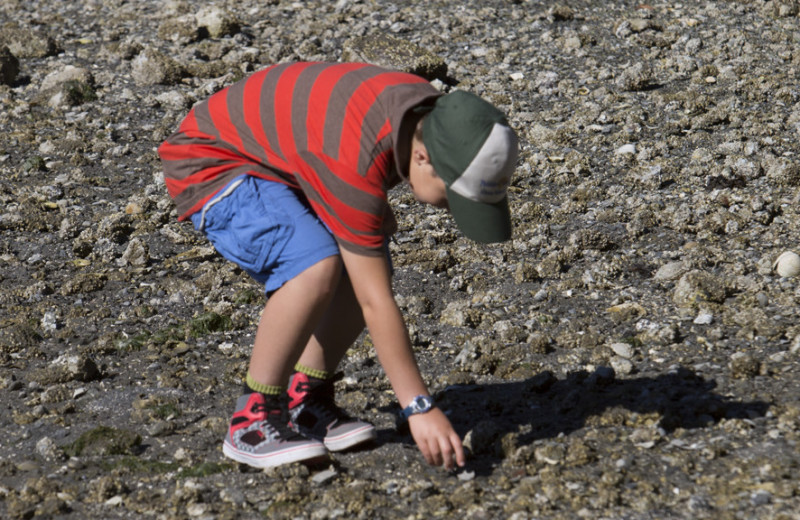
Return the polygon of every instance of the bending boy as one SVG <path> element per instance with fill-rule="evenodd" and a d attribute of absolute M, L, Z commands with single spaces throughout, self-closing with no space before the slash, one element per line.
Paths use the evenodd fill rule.
<path fill-rule="evenodd" d="M 342 357 L 366 325 L 414 439 L 427 462 L 449 468 L 465 464 L 461 440 L 442 411 L 432 401 L 416 363 L 404 321 L 393 297 L 387 240 L 397 227 L 386 197 L 388 189 L 405 181 L 419 201 L 450 210 L 463 234 L 482 243 L 508 240 L 511 230 L 506 191 L 517 157 L 517 139 L 501 112 L 478 97 L 459 90 L 443 96 L 422 78 L 365 64 L 287 63 L 269 67 L 224 89 L 193 108 L 177 130 L 159 147 L 168 190 L 176 203 L 180 219 L 190 219 L 209 239 L 218 251 L 264 285 L 268 298 L 257 330 L 246 379 L 245 393 L 239 398 L 222 449 L 227 457 L 259 468 L 314 458 L 374 439 L 377 432 L 372 424 L 349 416 L 335 404 L 333 376 Z"/>

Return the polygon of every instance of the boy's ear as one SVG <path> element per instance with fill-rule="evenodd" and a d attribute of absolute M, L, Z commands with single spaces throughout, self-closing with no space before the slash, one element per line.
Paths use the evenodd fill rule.
<path fill-rule="evenodd" d="M 418 145 L 413 147 L 412 154 L 412 159 L 416 162 L 420 164 L 426 164 L 430 163 L 430 158 L 427 150 L 424 145 Z"/>

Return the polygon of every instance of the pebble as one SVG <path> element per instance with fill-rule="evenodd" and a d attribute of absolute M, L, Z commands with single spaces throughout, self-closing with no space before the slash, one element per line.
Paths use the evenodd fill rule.
<path fill-rule="evenodd" d="M 614 150 L 616 155 L 634 155 L 636 152 L 636 144 L 626 144 Z"/>
<path fill-rule="evenodd" d="M 714 322 L 714 317 L 712 313 L 706 312 L 700 312 L 697 316 L 693 321 L 694 324 L 704 325 L 708 325 Z"/>
<path fill-rule="evenodd" d="M 773 267 L 780 276 L 788 278 L 797 276 L 800 272 L 800 255 L 792 251 L 786 251 L 779 256 L 776 260 Z"/>
<path fill-rule="evenodd" d="M 619 357 L 615 357 L 611 359 L 610 363 L 616 374 L 620 374 L 627 375 L 633 373 L 633 365 L 631 361 L 627 359 Z"/>
<path fill-rule="evenodd" d="M 630 344 L 622 342 L 617 342 L 610 345 L 611 350 L 618 356 L 625 359 L 629 359 L 633 357 L 634 353 L 634 350 Z"/>
<path fill-rule="evenodd" d="M 332 468 L 327 469 L 317 473 L 312 476 L 311 479 L 314 484 L 321 485 L 325 484 L 333 480 L 338 474 L 336 470 Z"/>
<path fill-rule="evenodd" d="M 474 479 L 476 475 L 474 471 L 468 470 L 464 470 L 459 472 L 458 471 L 457 476 L 458 480 L 463 481 L 469 481 L 474 480 Z"/>

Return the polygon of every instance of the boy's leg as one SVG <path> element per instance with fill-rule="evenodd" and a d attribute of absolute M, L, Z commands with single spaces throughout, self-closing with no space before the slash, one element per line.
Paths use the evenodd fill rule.
<path fill-rule="evenodd" d="M 290 372 L 336 292 L 342 270 L 338 247 L 330 234 L 313 214 L 298 193 L 281 184 L 245 176 L 234 188 L 221 190 L 222 195 L 208 203 L 201 213 L 191 216 L 197 228 L 202 229 L 220 254 L 238 265 L 262 283 L 270 296 L 257 331 L 247 378 L 248 391 L 239 398 L 222 449 L 228 457 L 258 467 L 264 467 L 317 457 L 328 453 L 322 442 L 302 436 L 292 429 L 288 409 L 288 397 L 285 391 Z"/>
<path fill-rule="evenodd" d="M 315 330 L 325 314 L 330 312 L 336 299 L 342 267 L 340 257 L 331 256 L 315 264 L 287 282 L 270 296 L 266 304 L 257 330 L 249 367 L 250 377 L 261 385 L 285 387 L 293 367 L 304 352 L 304 346 L 308 345 Z M 317 346 L 315 357 L 324 351 L 314 339 Z M 319 361 L 309 361 L 317 367 Z M 342 358 L 343 350 L 336 363 Z"/>
<path fill-rule="evenodd" d="M 365 326 L 362 313 L 346 273 L 344 273 L 340 280 L 334 297 L 306 345 L 298 362 L 301 366 L 329 374 L 333 374 L 344 355 L 363 330 Z"/>
<path fill-rule="evenodd" d="M 291 377 L 288 392 L 290 399 L 289 408 L 293 423 L 303 434 L 322 441 L 330 451 L 344 450 L 376 438 L 376 430 L 372 424 L 351 417 L 336 405 L 334 383 L 339 379 L 333 375 L 341 359 L 364 328 L 363 316 L 347 276 L 342 275 L 335 296 L 307 344 L 296 366 L 297 370 Z"/>
<path fill-rule="evenodd" d="M 235 460 L 259 467 L 270 466 L 324 456 L 327 450 L 322 442 L 304 437 L 290 429 L 288 411 L 284 390 L 291 369 L 302 351 L 320 317 L 330 306 L 341 272 L 341 262 L 338 256 L 331 256 L 309 267 L 272 294 L 264 309 L 257 331 L 248 372 L 248 385 L 258 391 L 240 396 L 223 449 L 224 453 Z M 278 391 L 278 395 L 270 395 L 273 389 Z"/>

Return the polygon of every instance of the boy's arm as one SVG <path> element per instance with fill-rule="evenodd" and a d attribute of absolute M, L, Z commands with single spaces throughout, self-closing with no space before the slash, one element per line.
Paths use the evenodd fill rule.
<path fill-rule="evenodd" d="M 395 302 L 391 284 L 391 276 L 387 259 L 383 256 L 365 256 L 341 249 L 342 258 L 380 361 L 402 408 L 407 406 L 416 396 L 429 393 L 420 374 L 411 346 L 407 330 L 401 313 Z M 422 454 L 429 463 L 452 468 L 454 460 L 459 466 L 463 466 L 465 461 L 460 439 L 441 410 L 435 408 L 427 413 L 412 416 L 409 421 L 411 432 Z"/>

